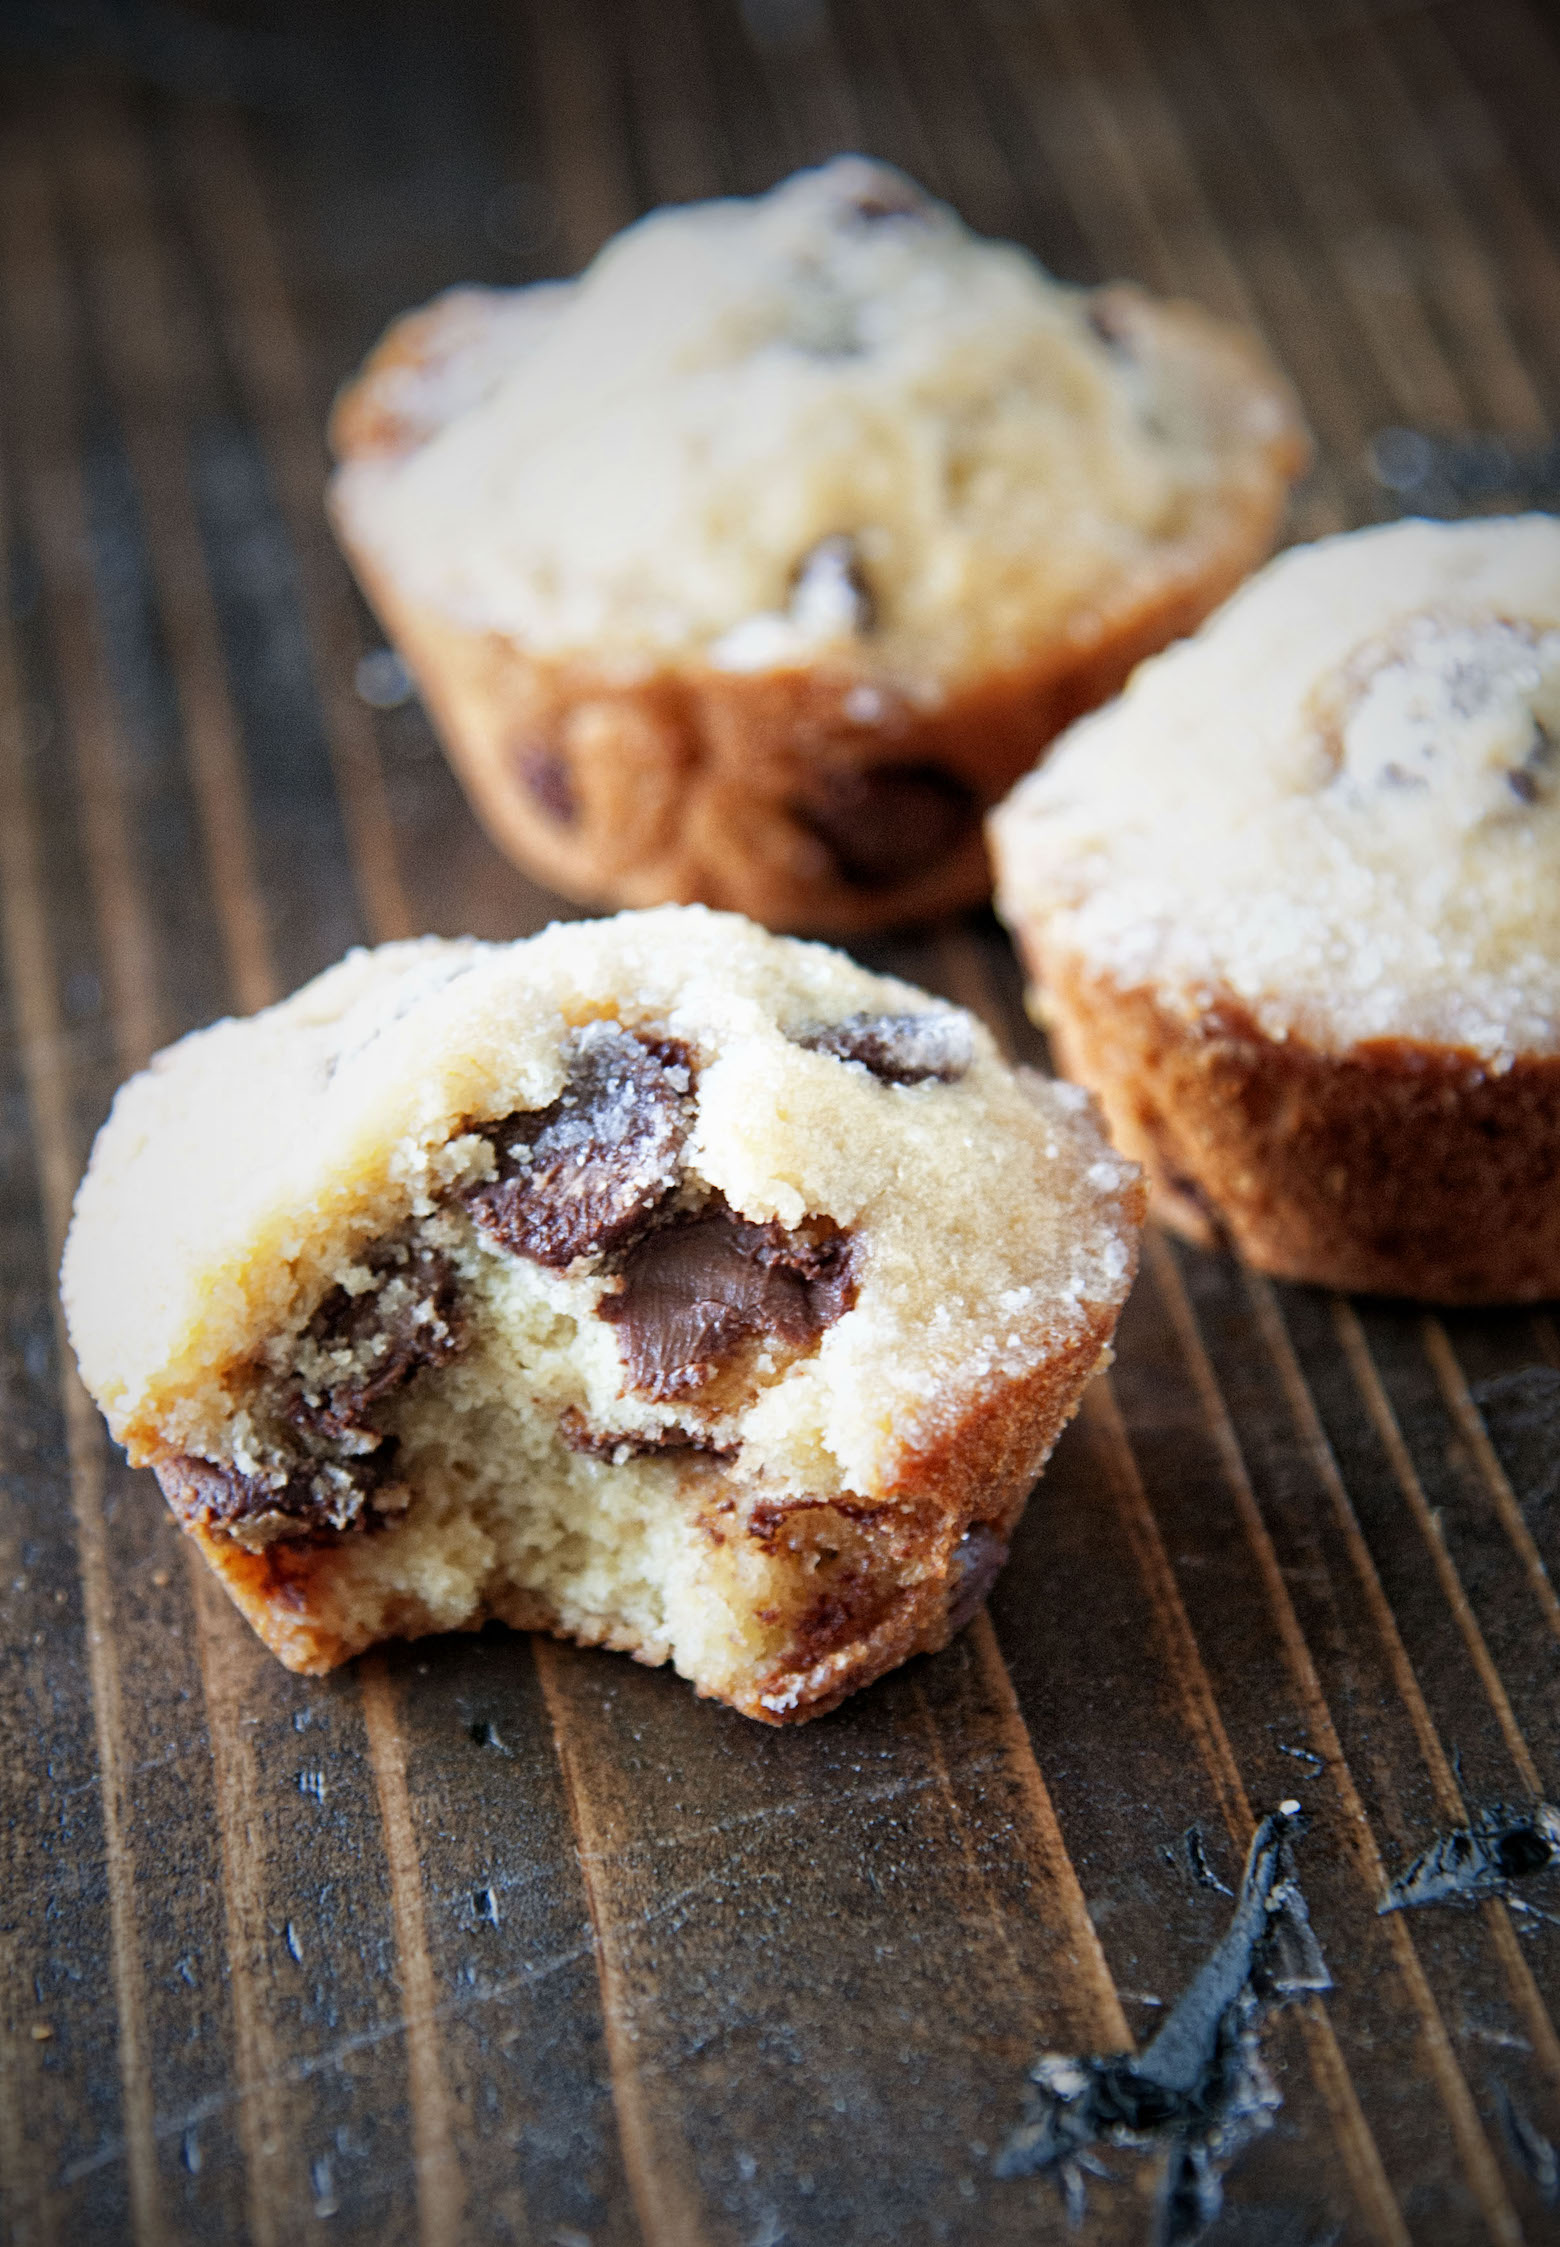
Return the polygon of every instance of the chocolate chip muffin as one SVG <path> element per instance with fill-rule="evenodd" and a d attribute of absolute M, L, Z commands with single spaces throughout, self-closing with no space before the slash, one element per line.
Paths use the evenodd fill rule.
<path fill-rule="evenodd" d="M 1118 1145 L 1148 1164 L 1158 1213 L 1197 1240 L 1226 1236 L 1257 1267 L 1291 1278 L 1452 1303 L 1540 1299 L 1560 1291 L 1560 522 L 1536 516 L 1456 525 L 1406 522 L 1301 548 L 1273 564 L 1188 643 L 1144 667 L 1117 705 L 1080 725 L 993 820 L 1001 904 L 1028 957 L 1062 1066 L 1100 1095 Z"/>
<path fill-rule="evenodd" d="M 279 1007 L 187 1037 L 121 1091 L 81 1188 L 62 1283 L 83 1376 L 135 1462 L 153 1466 L 173 1509 L 266 1642 L 295 1670 L 321 1672 L 376 1641 L 505 1620 L 671 1662 L 701 1690 L 775 1724 L 811 1717 L 916 1650 L 939 1647 L 986 1595 L 1034 1477 L 1106 1348 L 1134 1268 L 1142 1188 L 1102 1139 L 1085 1095 L 1008 1069 L 971 1018 L 830 953 L 694 907 L 560 927 L 508 947 L 426 940 L 353 955 Z"/>
<path fill-rule="evenodd" d="M 1193 627 L 1265 554 L 1306 448 L 1290 393 L 1253 340 L 1187 305 L 1159 304 L 1129 286 L 1089 292 L 1056 284 L 1021 250 L 980 240 L 891 168 L 846 157 L 762 197 L 658 212 L 613 241 L 578 281 L 509 291 L 458 290 L 396 324 L 337 403 L 332 517 L 365 590 L 412 669 L 463 783 L 499 843 L 545 883 L 587 903 L 706 902 L 805 933 L 850 934 L 985 898 L 990 885 L 979 819 L 1064 724 L 1117 689 L 1137 660 Z"/>

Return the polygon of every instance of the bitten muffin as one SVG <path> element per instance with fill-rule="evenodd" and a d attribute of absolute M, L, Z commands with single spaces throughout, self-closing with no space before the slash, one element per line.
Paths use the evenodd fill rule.
<path fill-rule="evenodd" d="M 153 1466 L 172 1508 L 263 1638 L 292 1669 L 321 1672 L 376 1641 L 503 1620 L 671 1662 L 700 1689 L 770 1723 L 805 1720 L 917 1650 L 939 1647 L 986 1596 L 1036 1473 L 1103 1356 L 1134 1269 L 1144 1190 L 1104 1142 L 1085 1094 L 1009 1069 L 972 1018 L 832 954 L 695 907 L 554 928 L 508 947 L 426 940 L 353 955 L 278 1007 L 189 1036 L 121 1090 L 79 1193 L 62 1282 L 83 1377 L 135 1462 Z"/>
<path fill-rule="evenodd" d="M 598 904 L 704 901 L 806 933 L 849 934 L 983 899 L 990 889 L 979 819 L 1064 724 L 1117 689 L 1138 659 L 1192 628 L 1265 554 L 1306 448 L 1291 395 L 1253 339 L 1185 304 L 1159 304 L 1130 286 L 1087 292 L 1055 283 L 1020 249 L 977 239 L 895 170 L 852 157 L 794 178 L 764 198 L 660 211 L 611 242 L 578 281 L 505 291 L 459 289 L 396 324 L 336 405 L 331 515 L 367 595 L 410 666 L 474 805 L 510 855 L 560 893 Z"/>
<path fill-rule="evenodd" d="M 1560 522 L 1535 516 L 1449 525 L 1410 521 L 1300 548 L 1268 567 L 1190 642 L 1145 666 L 1116 705 L 1081 724 L 993 819 L 1000 903 L 1026 954 L 1061 1066 L 1100 1095 L 1117 1145 L 1149 1166 L 1158 1214 L 1197 1240 L 1226 1236 L 1252 1264 L 1283 1277 L 1451 1303 L 1529 1300 L 1560 1292 Z"/>

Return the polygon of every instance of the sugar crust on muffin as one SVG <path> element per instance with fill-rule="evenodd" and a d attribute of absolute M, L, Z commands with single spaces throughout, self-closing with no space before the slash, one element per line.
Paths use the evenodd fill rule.
<path fill-rule="evenodd" d="M 1000 904 L 1029 957 L 1064 1061 L 1102 1096 L 1119 1145 L 1150 1162 L 1160 1211 L 1198 1236 L 1226 1230 L 1253 1261 L 1292 1276 L 1455 1301 L 1531 1297 L 1560 1288 L 1560 1214 L 1550 1215 L 1560 1163 L 1560 523 L 1534 516 L 1451 525 L 1411 521 L 1329 539 L 1273 562 L 1190 641 L 1142 667 L 1118 703 L 1081 723 L 992 819 Z"/>
<path fill-rule="evenodd" d="M 668 895 L 741 906 L 777 924 L 845 931 L 983 893 L 978 818 L 1058 728 L 1118 685 L 1136 659 L 1197 622 L 1266 551 L 1306 447 L 1291 396 L 1252 339 L 1186 305 L 1160 305 L 1130 287 L 1089 293 L 1055 283 L 1020 249 L 981 240 L 892 169 L 853 157 L 795 177 L 766 197 L 659 211 L 615 239 L 578 281 L 517 291 L 457 291 L 396 325 L 337 405 L 332 514 L 364 586 L 415 670 L 463 776 L 500 840 L 569 893 L 637 903 Z M 851 845 L 873 823 L 887 834 L 875 857 Z"/>
<path fill-rule="evenodd" d="M 261 1634 L 292 1668 L 323 1670 L 378 1639 L 506 1620 L 671 1661 L 700 1688 L 773 1723 L 812 1716 L 911 1652 L 940 1645 L 989 1587 L 1034 1476 L 1104 1353 L 1134 1267 L 1142 1188 L 1103 1142 L 1083 1095 L 1009 1070 L 972 1018 L 832 955 L 693 908 L 563 927 L 508 947 L 426 940 L 353 955 L 280 1006 L 188 1037 L 122 1089 L 81 1188 L 62 1279 L 82 1375 L 135 1462 L 154 1466 L 172 1506 Z"/>

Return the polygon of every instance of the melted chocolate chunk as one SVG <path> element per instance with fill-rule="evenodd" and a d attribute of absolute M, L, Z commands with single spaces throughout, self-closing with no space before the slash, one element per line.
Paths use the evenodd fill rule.
<path fill-rule="evenodd" d="M 273 1479 L 185 1454 L 157 1467 L 158 1480 L 171 1507 L 187 1527 L 203 1526 L 234 1534 L 264 1522 L 275 1535 L 294 1537 L 325 1530 L 342 1531 L 358 1525 L 376 1493 L 390 1477 L 396 1449 L 395 1438 L 385 1438 L 369 1455 L 347 1459 L 304 1462 Z"/>
<path fill-rule="evenodd" d="M 643 1226 L 677 1184 L 680 1151 L 687 1131 L 692 1056 L 676 1041 L 651 1042 L 608 1020 L 586 1024 L 571 1040 L 568 1079 L 563 1093 L 545 1109 L 519 1112 L 487 1130 L 498 1157 L 498 1177 L 463 1197 L 489 1243 L 557 1269 L 620 1245 Z"/>
<path fill-rule="evenodd" d="M 949 1558 L 948 1620 L 951 1634 L 963 1629 L 983 1606 L 1008 1556 L 1008 1545 L 988 1523 L 972 1522 Z"/>
<path fill-rule="evenodd" d="M 672 1453 L 697 1453 L 724 1460 L 736 1456 L 732 1449 L 722 1447 L 695 1431 L 670 1426 L 651 1435 L 642 1431 L 604 1431 L 592 1429 L 578 1409 L 569 1406 L 559 1418 L 559 1434 L 567 1449 L 584 1455 L 613 1459 L 625 1453 L 633 1457 L 656 1456 Z"/>
<path fill-rule="evenodd" d="M 573 826 L 578 814 L 578 805 L 568 761 L 557 751 L 542 744 L 526 743 L 515 754 L 514 763 L 526 791 L 541 810 L 558 825 Z"/>
<path fill-rule="evenodd" d="M 376 1410 L 427 1367 L 445 1363 L 460 1353 L 468 1338 L 453 1265 L 440 1251 L 403 1239 L 391 1239 L 372 1247 L 361 1260 L 373 1276 L 371 1284 L 355 1294 L 338 1285 L 325 1297 L 298 1343 L 295 1370 L 266 1400 L 295 1430 L 291 1457 L 257 1473 L 186 1456 L 158 1469 L 165 1493 L 182 1519 L 234 1533 L 264 1522 L 273 1536 L 347 1530 L 359 1523 L 393 1473 L 398 1441 L 375 1424 Z"/>
<path fill-rule="evenodd" d="M 792 617 L 825 633 L 844 629 L 860 635 L 872 630 L 878 613 L 857 541 L 849 534 L 833 534 L 821 540 L 799 559 L 792 576 L 789 606 Z"/>
<path fill-rule="evenodd" d="M 628 1252 L 622 1266 L 622 1292 L 602 1297 L 597 1313 L 622 1330 L 621 1345 L 634 1389 L 659 1401 L 689 1394 L 712 1379 L 745 1341 L 762 1336 L 796 1349 L 812 1344 L 855 1300 L 853 1243 L 841 1231 L 788 1232 L 775 1222 L 751 1223 L 718 1202 L 647 1232 Z"/>
<path fill-rule="evenodd" d="M 339 1286 L 326 1297 L 307 1328 L 299 1354 L 299 1388 L 286 1407 L 288 1416 L 305 1434 L 356 1453 L 376 1448 L 382 1440 L 369 1421 L 372 1408 L 404 1387 L 423 1366 L 443 1363 L 459 1354 L 467 1339 L 454 1268 L 445 1254 L 426 1246 L 394 1241 L 371 1250 L 364 1260 L 375 1275 L 375 1285 L 356 1295 Z"/>
<path fill-rule="evenodd" d="M 956 1011 L 942 1010 L 895 1015 L 856 1014 L 834 1024 L 807 1028 L 795 1034 L 795 1043 L 844 1062 L 860 1064 L 886 1085 L 913 1085 L 928 1081 L 955 1083 L 965 1074 L 973 1057 L 973 1041 L 968 1020 Z"/>
<path fill-rule="evenodd" d="M 951 774 L 931 764 L 882 764 L 863 769 L 838 767 L 817 772 L 805 797 L 793 806 L 796 818 L 830 850 L 843 880 L 860 888 L 882 888 L 914 879 L 943 862 L 964 841 L 976 822 L 977 806 L 972 792 Z"/>

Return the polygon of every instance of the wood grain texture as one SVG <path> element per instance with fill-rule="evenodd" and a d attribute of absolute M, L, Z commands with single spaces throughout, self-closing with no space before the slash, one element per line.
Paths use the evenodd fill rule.
<path fill-rule="evenodd" d="M 771 1736 L 622 1660 L 487 1634 L 399 1649 L 323 1685 L 280 1673 L 180 1550 L 154 1490 L 112 1453 L 69 1370 L 49 1285 L 76 1175 L 117 1079 L 160 1039 L 291 986 L 354 942 L 427 928 L 513 936 L 560 909 L 501 862 L 473 825 L 415 703 L 371 707 L 356 668 L 377 643 L 319 513 L 327 401 L 389 316 L 451 280 L 522 281 L 568 270 L 649 202 L 763 187 L 793 164 L 864 144 L 1081 281 L 1121 271 L 1258 325 L 1301 389 L 1321 446 L 1297 535 L 1395 512 L 1367 449 L 1385 423 L 1544 435 L 1560 402 L 1560 66 L 1551 19 L 1525 0 L 1378 7 L 1369 0 L 681 0 L 361 9 L 286 1 L 0 46 L 0 889 L 6 974 L 0 996 L 0 1810 L 9 1840 L 0 1923 L 0 2232 L 15 2240 L 537 2242 L 539 2247 L 1153 2238 L 1154 2162 L 1092 2185 L 1081 2235 L 1048 2185 L 992 2176 L 1033 2054 L 1143 2043 L 1225 1923 L 1184 1838 L 1230 1883 L 1256 1818 L 1289 1794 L 1306 1804 L 1299 1869 L 1335 1986 L 1265 2032 L 1283 2111 L 1230 2172 L 1220 2241 L 1541 2241 L 1555 2223 L 1503 2130 L 1500 2086 L 1560 2144 L 1560 1937 L 1506 1910 L 1377 1918 L 1388 1877 L 1471 1805 L 1560 1791 L 1560 1520 L 1550 1486 L 1487 1411 L 1485 1383 L 1560 1355 L 1549 1314 L 1439 1318 L 1248 1282 L 1228 1264 L 1158 1243 L 1122 1327 L 1118 1358 L 1042 1482 L 987 1619 L 813 1728 Z M 975 1007 L 1023 1058 L 1044 1059 L 996 924 L 981 917 L 862 948 L 864 957 Z"/>

